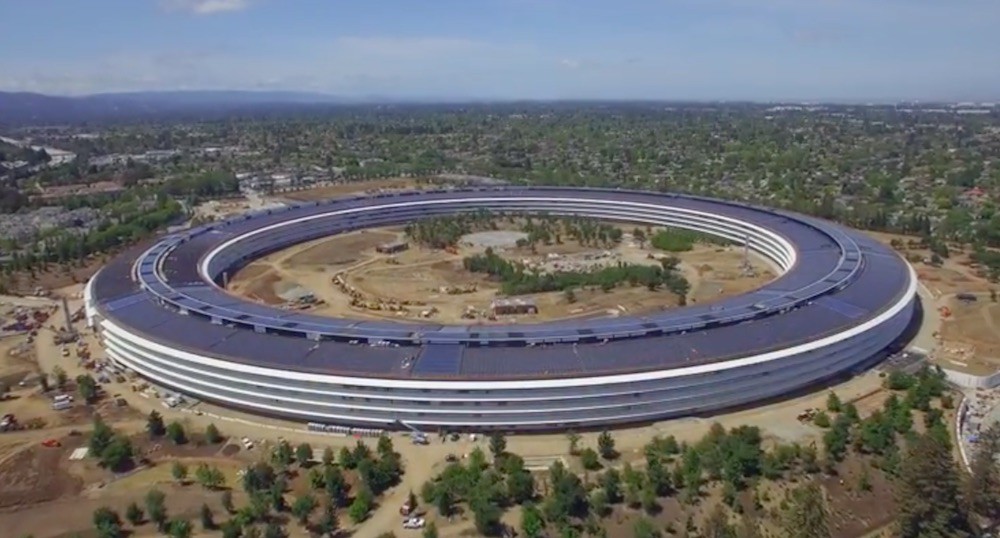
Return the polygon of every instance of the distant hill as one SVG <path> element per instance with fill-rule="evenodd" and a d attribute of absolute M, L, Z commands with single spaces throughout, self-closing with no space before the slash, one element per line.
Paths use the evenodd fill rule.
<path fill-rule="evenodd" d="M 305 106 L 354 104 L 362 102 L 321 93 L 253 91 L 158 91 L 153 92 L 109 93 L 74 97 L 56 96 L 23 92 L 0 92 L 0 125 L 50 124 L 113 121 L 144 119 L 160 119 L 171 116 L 196 117 L 213 117 L 243 111 L 258 111 L 276 108 L 293 108 Z"/>

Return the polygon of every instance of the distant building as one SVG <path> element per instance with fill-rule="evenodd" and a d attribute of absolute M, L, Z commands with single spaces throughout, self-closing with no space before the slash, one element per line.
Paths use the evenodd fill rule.
<path fill-rule="evenodd" d="M 385 243 L 377 246 L 376 249 L 377 252 L 383 254 L 393 254 L 404 251 L 408 249 L 408 243 L 401 241 L 395 241 L 397 242 Z"/>
<path fill-rule="evenodd" d="M 498 316 L 503 315 L 537 314 L 538 308 L 534 300 L 517 298 L 515 299 L 502 298 L 491 301 L 490 309 L 491 313 Z"/>

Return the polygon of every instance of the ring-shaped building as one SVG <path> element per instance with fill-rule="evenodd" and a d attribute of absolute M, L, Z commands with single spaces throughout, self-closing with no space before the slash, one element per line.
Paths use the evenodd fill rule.
<path fill-rule="evenodd" d="M 153 245 L 123 253 L 97 273 L 85 286 L 85 312 L 112 361 L 157 384 L 203 400 L 246 411 L 315 423 L 378 428 L 546 430 L 597 427 L 706 413 L 779 397 L 871 364 L 899 342 L 917 316 L 916 275 L 897 253 L 860 232 L 798 214 L 692 196 L 608 189 L 533 187 L 499 187 L 408 192 L 337 199 L 244 215 L 160 238 Z M 484 210 L 499 213 L 564 215 L 697 230 L 745 245 L 771 262 L 781 275 L 761 288 L 739 296 L 642 315 L 529 324 L 452 325 L 331 318 L 254 303 L 229 294 L 222 285 L 228 276 L 260 256 L 304 242 L 355 230 L 408 223 L 424 218 Z"/>

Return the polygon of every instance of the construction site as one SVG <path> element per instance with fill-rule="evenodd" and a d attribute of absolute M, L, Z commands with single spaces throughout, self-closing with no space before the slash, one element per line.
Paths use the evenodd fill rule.
<path fill-rule="evenodd" d="M 775 276 L 773 270 L 762 260 L 738 246 L 696 244 L 692 250 L 678 254 L 678 269 L 692 286 L 683 300 L 665 289 L 651 291 L 644 286 L 621 285 L 606 291 L 593 286 L 565 291 L 537 293 L 510 298 L 500 296 L 500 284 L 486 275 L 470 272 L 463 267 L 463 258 L 483 253 L 488 248 L 505 259 L 536 273 L 583 272 L 621 264 L 659 265 L 667 255 L 632 240 L 628 234 L 618 245 L 607 248 L 584 247 L 576 243 L 517 245 L 522 233 L 502 230 L 474 233 L 462 238 L 457 246 L 435 249 L 407 242 L 400 228 L 381 228 L 335 236 L 291 247 L 253 262 L 229 279 L 228 288 L 235 294 L 261 303 L 336 317 L 422 321 L 433 319 L 443 323 L 464 324 L 546 321 L 562 319 L 640 314 L 692 303 L 708 302 L 757 288 Z"/>

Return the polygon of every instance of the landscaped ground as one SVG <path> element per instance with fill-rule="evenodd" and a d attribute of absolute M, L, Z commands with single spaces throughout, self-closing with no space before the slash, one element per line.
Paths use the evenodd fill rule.
<path fill-rule="evenodd" d="M 560 291 L 520 296 L 532 300 L 540 307 L 537 315 L 508 316 L 490 321 L 483 312 L 498 294 L 499 284 L 483 275 L 466 271 L 461 264 L 464 257 L 484 252 L 485 247 L 464 242 L 453 252 L 412 245 L 408 250 L 392 255 L 376 254 L 375 246 L 405 238 L 400 228 L 383 228 L 341 235 L 295 246 L 256 261 L 233 276 L 228 287 L 235 293 L 268 304 L 281 305 L 289 302 L 285 291 L 297 287 L 307 290 L 324 303 L 310 308 L 311 313 L 333 316 L 416 321 L 430 319 L 447 323 L 536 322 L 570 318 L 640 314 L 678 306 L 678 297 L 666 290 L 650 291 L 642 286 L 621 286 L 609 292 L 598 289 L 576 289 L 572 300 Z M 692 285 L 688 302 L 706 302 L 747 291 L 762 285 L 775 276 L 766 264 L 753 257 L 758 273 L 752 276 L 742 274 L 740 266 L 744 256 L 740 248 L 698 244 L 692 251 L 680 253 L 680 269 Z M 649 256 L 659 252 L 628 243 L 606 250 L 568 243 L 539 246 L 534 249 L 513 247 L 497 250 L 505 259 L 555 268 L 555 263 L 570 270 L 597 263 L 659 264 Z M 462 316 L 471 308 L 477 313 L 474 320 Z M 334 278 L 342 274 L 344 286 L 337 285 Z"/>

